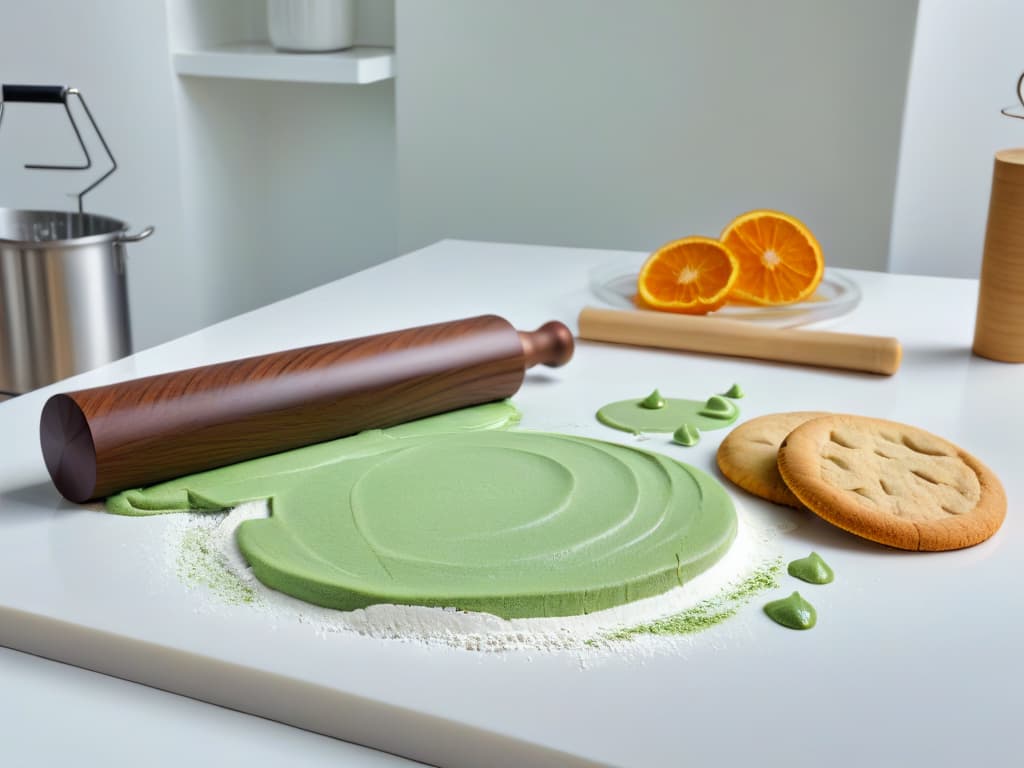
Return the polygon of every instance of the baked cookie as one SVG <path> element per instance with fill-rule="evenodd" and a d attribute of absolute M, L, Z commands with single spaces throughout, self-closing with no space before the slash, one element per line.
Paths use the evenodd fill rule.
<path fill-rule="evenodd" d="M 830 415 L 810 420 L 795 428 L 783 441 L 778 453 L 778 466 L 782 478 L 800 501 L 823 519 L 864 538 L 901 549 L 937 551 L 968 547 L 986 540 L 998 530 L 1005 516 L 1007 504 L 1003 487 L 994 473 L 974 457 L 948 441 L 916 427 L 878 419 L 847 415 Z"/>
<path fill-rule="evenodd" d="M 770 414 L 749 420 L 732 430 L 720 444 L 717 454 L 717 463 L 723 475 L 738 486 L 755 495 L 773 502 L 801 509 L 803 505 L 786 485 L 778 472 L 777 457 L 778 449 L 784 438 L 796 427 L 811 419 L 829 414 L 816 411 L 794 412 Z"/>

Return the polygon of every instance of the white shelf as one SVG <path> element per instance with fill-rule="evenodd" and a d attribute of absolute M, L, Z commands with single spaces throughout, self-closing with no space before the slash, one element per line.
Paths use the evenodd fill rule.
<path fill-rule="evenodd" d="M 178 75 L 183 76 L 318 83 L 365 84 L 391 79 L 394 75 L 394 49 L 381 47 L 356 47 L 339 52 L 302 54 L 278 52 L 267 43 L 240 43 L 174 53 L 174 67 Z"/>

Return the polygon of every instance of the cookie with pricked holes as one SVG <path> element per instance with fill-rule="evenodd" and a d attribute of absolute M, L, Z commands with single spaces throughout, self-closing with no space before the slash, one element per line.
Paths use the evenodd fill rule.
<path fill-rule="evenodd" d="M 973 546 L 991 537 L 1001 526 L 1007 507 L 1006 495 L 997 476 L 977 458 L 947 440 L 916 427 L 895 422 L 850 415 L 829 415 L 810 420 L 792 430 L 778 450 L 778 471 L 790 490 L 805 506 L 824 519 L 860 537 L 901 549 L 939 551 Z"/>
<path fill-rule="evenodd" d="M 829 414 L 817 411 L 794 412 L 767 414 L 747 421 L 732 430 L 723 440 L 717 452 L 717 463 L 723 475 L 738 486 L 757 496 L 776 503 L 803 510 L 803 506 L 786 485 L 778 471 L 777 456 L 779 447 L 785 437 L 796 427 L 811 419 Z"/>

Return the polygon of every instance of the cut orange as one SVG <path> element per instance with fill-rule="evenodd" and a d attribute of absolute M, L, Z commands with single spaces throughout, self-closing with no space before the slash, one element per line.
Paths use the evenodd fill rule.
<path fill-rule="evenodd" d="M 799 302 L 812 296 L 823 276 L 824 262 L 820 245 L 809 229 L 797 219 L 784 213 L 765 210 L 755 210 L 737 217 L 727 226 L 720 239 L 738 259 L 739 274 L 729 298 L 763 305 L 773 305 Z"/>
<path fill-rule="evenodd" d="M 724 244 L 714 239 L 694 236 L 668 243 L 655 251 L 642 267 L 638 280 L 638 293 L 643 304 L 654 309 L 689 314 L 703 314 L 719 308 L 725 303 L 736 281 L 738 273 L 737 259 Z"/>

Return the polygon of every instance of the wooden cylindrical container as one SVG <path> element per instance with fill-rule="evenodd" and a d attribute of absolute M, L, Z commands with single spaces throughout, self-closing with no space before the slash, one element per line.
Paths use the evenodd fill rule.
<path fill-rule="evenodd" d="M 996 153 L 981 272 L 973 349 L 976 355 L 1004 362 L 1024 362 L 1024 148 L 1003 150 Z"/>
<path fill-rule="evenodd" d="M 553 321 L 532 332 L 520 332 L 498 316 L 483 316 L 286 351 L 55 395 L 44 404 L 39 435 L 46 466 L 57 489 L 70 501 L 82 502 L 179 476 L 293 448 L 511 396 L 520 388 L 525 370 L 535 364 L 561 365 L 573 355 L 573 337 L 567 326 Z"/>

